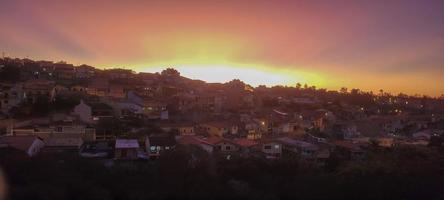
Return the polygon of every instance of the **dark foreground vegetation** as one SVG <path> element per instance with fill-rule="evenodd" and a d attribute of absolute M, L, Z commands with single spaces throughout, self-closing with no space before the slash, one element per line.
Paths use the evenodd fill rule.
<path fill-rule="evenodd" d="M 300 161 L 297 157 L 289 156 L 273 161 L 256 158 L 240 158 L 232 157 L 228 160 L 209 155 L 191 147 L 178 146 L 174 151 L 165 152 L 158 161 L 130 161 L 90 160 L 79 157 L 75 152 L 43 153 L 31 159 L 12 152 L 1 152 L 0 163 L 6 173 L 9 184 L 9 199 L 179 199 L 335 199 L 444 199 L 444 155 L 441 149 L 433 149 L 426 147 L 399 147 L 392 150 L 375 149 L 370 152 L 366 161 L 352 162 L 341 161 L 332 156 L 325 166 L 320 168 Z"/>

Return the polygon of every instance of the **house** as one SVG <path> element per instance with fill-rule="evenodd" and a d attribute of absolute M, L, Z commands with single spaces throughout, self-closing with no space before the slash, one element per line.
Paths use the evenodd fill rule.
<path fill-rule="evenodd" d="M 75 77 L 81 79 L 91 78 L 95 76 L 95 73 L 96 69 L 94 67 L 86 65 L 79 65 L 81 66 L 75 67 Z"/>
<path fill-rule="evenodd" d="M 164 118 L 168 119 L 168 114 L 165 115 L 167 116 L 163 116 L 161 115 L 167 113 L 167 104 L 164 102 L 162 102 L 154 100 L 144 100 L 142 104 L 141 103 L 142 109 L 142 113 L 149 118 L 156 119 Z"/>
<path fill-rule="evenodd" d="M 142 115 L 143 111 L 141 106 L 138 104 L 124 100 L 114 100 L 116 101 L 111 101 L 107 103 L 107 104 L 111 106 L 115 112 L 115 115 L 120 117 L 133 116 L 138 116 Z"/>
<path fill-rule="evenodd" d="M 177 142 L 182 145 L 193 145 L 198 147 L 210 154 L 214 152 L 215 146 L 207 141 L 197 136 L 188 136 L 182 135 L 184 136 L 180 136 L 176 137 Z"/>
<path fill-rule="evenodd" d="M 39 99 L 45 98 L 48 101 L 52 101 L 54 97 L 55 92 L 54 91 L 55 83 L 52 81 L 38 79 L 36 80 L 29 80 L 25 82 L 24 82 L 23 86 L 24 96 L 27 102 L 32 103 L 34 103 Z"/>
<path fill-rule="evenodd" d="M 49 124 L 43 125 L 45 124 L 26 123 L 25 126 L 19 126 L 19 123 L 11 129 L 11 135 L 18 136 L 36 136 L 40 138 L 44 141 L 46 148 L 63 149 L 78 149 L 82 145 L 84 141 L 94 141 L 96 138 L 95 129 L 84 125 L 75 123 L 71 121 L 61 121 L 57 122 L 49 122 Z"/>
<path fill-rule="evenodd" d="M 215 146 L 215 152 L 226 154 L 229 154 L 234 153 L 239 151 L 239 146 L 233 141 L 219 137 L 208 137 L 210 138 L 206 138 L 205 141 Z"/>
<path fill-rule="evenodd" d="M 168 123 L 170 124 L 161 124 L 160 127 L 163 130 L 167 132 L 174 131 L 175 131 L 180 135 L 187 136 L 196 134 L 194 129 L 194 125 L 191 123 L 172 123 L 174 124 Z"/>
<path fill-rule="evenodd" d="M 247 139 L 252 140 L 258 140 L 262 138 L 262 133 L 260 131 L 256 130 L 248 130 L 247 135 Z"/>
<path fill-rule="evenodd" d="M 223 95 L 218 93 L 210 92 L 208 91 L 198 95 L 196 98 L 196 105 L 200 110 L 208 112 L 219 112 L 223 109 L 226 98 L 227 97 Z"/>
<path fill-rule="evenodd" d="M 241 154 L 246 155 L 247 155 L 253 152 L 254 150 L 259 144 L 257 141 L 244 138 L 237 138 L 239 139 L 234 139 L 233 142 L 237 145 L 239 149 Z"/>
<path fill-rule="evenodd" d="M 280 158 L 282 155 L 283 145 L 279 142 L 275 140 L 263 140 L 261 144 L 261 151 L 265 156 L 266 158 L 271 159 Z"/>
<path fill-rule="evenodd" d="M 108 105 L 104 103 L 92 103 L 90 104 L 91 106 L 92 120 L 95 122 L 99 121 L 101 119 L 114 117 L 114 111 L 111 106 Z"/>
<path fill-rule="evenodd" d="M 304 105 L 311 105 L 319 103 L 319 99 L 318 101 L 317 99 L 313 97 L 299 96 L 301 97 L 296 97 L 292 98 L 292 103 Z"/>
<path fill-rule="evenodd" d="M 79 104 L 74 107 L 73 114 L 79 117 L 80 120 L 86 123 L 93 123 L 92 114 L 92 110 L 90 106 L 86 104 L 82 99 Z"/>
<path fill-rule="evenodd" d="M 300 122 L 288 122 L 281 121 L 283 122 L 274 122 L 274 128 L 273 132 L 277 134 L 281 134 L 295 136 L 301 136 L 305 134 L 305 130 L 301 127 L 303 127 L 300 123 Z"/>
<path fill-rule="evenodd" d="M 316 162 L 317 166 L 322 167 L 326 165 L 326 163 L 330 157 L 330 150 L 329 146 L 325 145 L 319 145 L 319 148 L 316 155 Z"/>
<path fill-rule="evenodd" d="M 282 137 L 275 140 L 279 141 L 283 146 L 283 149 L 292 152 L 296 153 L 302 157 L 302 158 L 309 159 L 313 159 L 317 156 L 318 147 L 315 145 L 304 141 L 292 139 L 287 137 Z"/>
<path fill-rule="evenodd" d="M 0 137 L 0 148 L 4 148 L 8 147 L 16 149 L 24 152 L 30 157 L 35 155 L 38 154 L 45 145 L 45 144 L 41 138 L 34 136 L 2 136 L 4 137 Z"/>
<path fill-rule="evenodd" d="M 191 124 L 182 124 L 184 125 L 180 125 L 177 127 L 180 135 L 195 135 L 194 126 Z"/>
<path fill-rule="evenodd" d="M 182 113 L 185 113 L 197 107 L 197 95 L 188 93 L 180 93 L 175 96 L 175 108 Z"/>
<path fill-rule="evenodd" d="M 97 79 L 91 84 L 87 86 L 86 91 L 88 95 L 100 96 L 102 97 L 107 95 L 109 91 L 109 84 L 108 80 L 104 79 Z"/>
<path fill-rule="evenodd" d="M 67 64 L 63 62 L 59 62 L 59 63 L 54 64 L 54 70 L 53 74 L 57 79 L 66 80 L 70 80 L 74 78 L 75 74 L 75 70 L 73 65 L 71 64 Z"/>
<path fill-rule="evenodd" d="M 16 120 L 14 119 L 0 117 L 0 136 L 2 135 L 6 135 L 10 133 L 12 128 L 13 128 L 14 124 Z"/>
<path fill-rule="evenodd" d="M 0 83 L 0 112 L 6 113 L 14 107 L 18 106 L 23 100 L 25 96 L 24 95 L 23 89 L 21 84 L 10 84 Z"/>
<path fill-rule="evenodd" d="M 87 125 L 77 123 L 73 121 L 69 120 L 63 120 L 65 121 L 52 122 L 50 126 L 49 126 L 52 130 L 51 138 L 57 137 L 62 138 L 81 138 L 82 141 L 95 141 L 96 139 L 96 134 L 95 129 Z"/>
<path fill-rule="evenodd" d="M 62 85 L 55 85 L 54 88 L 54 96 L 59 96 L 65 94 L 67 94 L 69 92 L 69 88 L 66 87 Z"/>
<path fill-rule="evenodd" d="M 114 159 L 121 160 L 134 160 L 138 158 L 138 154 L 140 146 L 139 147 L 139 142 L 135 139 L 116 139 L 115 144 L 115 154 Z"/>
<path fill-rule="evenodd" d="M 150 98 L 146 98 L 142 97 L 139 93 L 133 91 L 129 91 L 127 95 L 127 101 L 131 103 L 133 103 L 137 105 L 141 108 L 141 114 L 151 119 L 168 119 L 168 115 L 167 104 L 164 102 L 156 100 Z"/>
<path fill-rule="evenodd" d="M 107 141 L 89 141 L 91 142 L 87 142 L 83 143 L 79 151 L 80 156 L 88 158 L 106 158 L 112 155 L 112 154 L 114 150 L 112 145 L 111 142 Z"/>
<path fill-rule="evenodd" d="M 174 137 L 173 136 L 165 135 L 154 135 L 156 136 L 152 136 L 146 137 L 145 142 L 146 151 L 147 151 L 150 158 L 154 158 L 159 157 L 162 152 L 168 150 L 173 149 L 176 145 L 176 141 Z"/>
<path fill-rule="evenodd" d="M 390 137 L 378 137 L 377 136 L 376 141 L 378 145 L 379 146 L 389 148 L 393 147 L 395 145 L 395 141 L 394 138 Z"/>
<path fill-rule="evenodd" d="M 348 139 L 356 137 L 361 135 L 357 128 L 356 124 L 352 123 L 340 123 L 340 122 L 333 125 L 332 130 L 334 136 L 341 139 Z"/>
<path fill-rule="evenodd" d="M 127 99 L 128 101 L 136 104 L 143 105 L 144 100 L 142 96 L 144 96 L 139 94 L 143 92 L 129 91 L 127 94 Z M 141 91 L 145 91 L 146 90 L 144 89 Z M 149 89 L 147 88 L 146 88 L 147 91 Z"/>
<path fill-rule="evenodd" d="M 123 79 L 132 78 L 134 76 L 135 72 L 131 70 L 127 69 L 122 69 L 116 68 L 114 69 L 110 69 L 105 71 L 105 72 L 111 80 L 118 79 Z"/>
<path fill-rule="evenodd" d="M 110 84 L 109 89 L 109 91 L 107 95 L 108 96 L 116 98 L 124 98 L 126 95 L 125 90 L 123 86 L 118 84 Z"/>
<path fill-rule="evenodd" d="M 201 129 L 205 131 L 211 136 L 223 137 L 224 134 L 238 134 L 238 126 L 229 122 L 225 121 L 215 121 L 213 122 L 209 122 L 200 124 L 199 127 Z"/>
<path fill-rule="evenodd" d="M 69 90 L 74 93 L 79 93 L 81 94 L 86 93 L 87 88 L 83 86 L 79 85 L 74 85 L 70 87 Z"/>
<path fill-rule="evenodd" d="M 78 134 L 51 134 L 49 137 L 44 140 L 45 144 L 45 147 L 53 149 L 79 149 L 83 143 L 84 141 L 80 135 Z"/>

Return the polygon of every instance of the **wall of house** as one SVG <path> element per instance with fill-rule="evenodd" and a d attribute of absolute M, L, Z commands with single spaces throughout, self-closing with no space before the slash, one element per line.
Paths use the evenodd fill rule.
<path fill-rule="evenodd" d="M 115 149 L 115 158 L 118 159 L 137 159 L 137 149 L 135 148 L 122 148 L 120 149 Z"/>
<path fill-rule="evenodd" d="M 80 104 L 74 107 L 74 113 L 79 116 L 80 120 L 84 122 L 91 123 L 92 121 L 92 112 L 91 107 L 85 104 L 84 105 L 83 99 Z"/>
<path fill-rule="evenodd" d="M 227 133 L 228 131 L 228 129 L 224 128 L 219 128 L 205 124 L 200 126 L 211 136 L 215 136 L 222 137 L 224 133 Z"/>
<path fill-rule="evenodd" d="M 221 142 L 217 144 L 216 145 L 217 149 L 221 151 L 222 152 L 234 152 L 239 150 L 239 148 L 235 145 L 231 143 L 227 142 Z"/>
<path fill-rule="evenodd" d="M 262 146 L 262 152 L 268 155 L 280 157 L 282 153 L 282 145 L 280 143 L 274 142 L 270 142 L 268 143 L 264 143 Z"/>
<path fill-rule="evenodd" d="M 179 129 L 179 133 L 182 135 L 195 135 L 194 128 L 195 127 L 180 127 Z"/>

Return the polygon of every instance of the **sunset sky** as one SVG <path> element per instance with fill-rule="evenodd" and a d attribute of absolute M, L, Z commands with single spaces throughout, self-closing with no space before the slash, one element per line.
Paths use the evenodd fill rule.
<path fill-rule="evenodd" d="M 405 0 L 392 1 L 388 0 L 348 1 L 331 0 L 283 1 L 212 1 L 208 0 L 198 1 L 109 1 L 93 0 L 59 1 L 40 1 L 0 0 L 0 52 L 5 52 L 7 56 L 59 61 L 63 60 L 77 65 L 85 63 L 101 68 L 124 67 L 140 71 L 158 71 L 166 67 L 175 67 L 185 76 L 213 82 L 224 82 L 237 77 L 253 85 L 294 85 L 299 82 L 330 89 L 338 89 L 342 86 L 377 91 L 381 89 L 394 93 L 423 94 L 438 96 L 444 93 L 444 1 L 420 0 L 415 1 Z"/>

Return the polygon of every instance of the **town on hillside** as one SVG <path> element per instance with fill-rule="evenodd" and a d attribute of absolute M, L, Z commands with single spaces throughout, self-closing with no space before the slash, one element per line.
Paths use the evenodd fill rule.
<path fill-rule="evenodd" d="M 191 161 L 202 153 L 222 164 L 231 160 L 254 159 L 269 163 L 279 163 L 290 158 L 312 169 L 322 170 L 332 168 L 332 162 L 361 163 L 371 159 L 375 152 L 393 152 L 406 147 L 430 149 L 442 148 L 444 144 L 444 99 L 417 95 L 393 94 L 382 91 L 372 92 L 343 88 L 338 91 L 332 91 L 301 83 L 294 86 L 253 87 L 239 80 L 234 80 L 224 83 L 209 83 L 184 77 L 175 68 L 167 68 L 159 73 L 137 73 L 128 69 L 100 69 L 85 65 L 76 66 L 64 62 L 36 61 L 28 59 L 4 58 L 0 60 L 0 153 L 3 158 L 15 156 L 25 160 L 51 155 L 56 159 L 68 152 L 82 160 L 91 160 L 112 168 L 117 165 L 150 165 L 181 149 L 187 149 L 186 153 L 191 155 Z M 195 162 L 186 162 L 193 166 Z"/>

